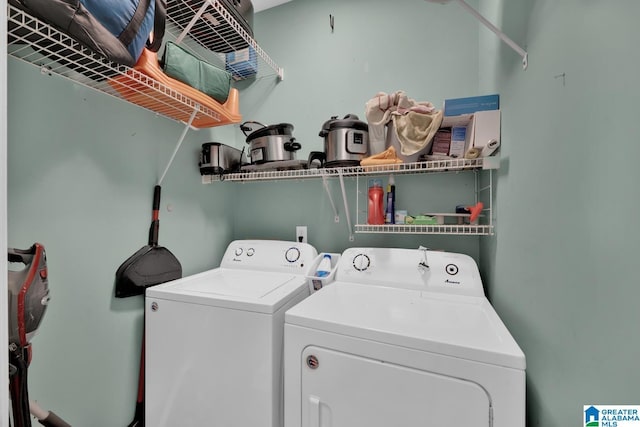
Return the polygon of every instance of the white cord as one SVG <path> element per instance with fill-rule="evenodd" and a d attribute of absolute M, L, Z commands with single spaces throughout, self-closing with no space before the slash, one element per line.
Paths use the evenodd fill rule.
<path fill-rule="evenodd" d="M 183 142 L 188 131 L 200 107 L 199 105 L 196 105 L 182 133 L 166 167 L 157 184 L 157 185 L 161 185 L 161 184 L 173 161 L 180 147 Z"/>

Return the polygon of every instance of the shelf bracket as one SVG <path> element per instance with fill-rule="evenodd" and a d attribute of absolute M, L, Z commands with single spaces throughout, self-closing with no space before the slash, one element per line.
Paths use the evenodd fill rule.
<path fill-rule="evenodd" d="M 181 44 L 183 40 L 189 33 L 195 24 L 201 17 L 209 5 L 205 0 L 200 8 L 188 24 L 179 35 L 176 40 L 176 44 Z"/>
<path fill-rule="evenodd" d="M 323 185 L 329 199 L 334 215 L 334 221 L 335 223 L 339 223 L 339 214 L 336 207 L 332 196 L 329 189 L 327 177 L 326 175 L 322 175 Z"/>
<path fill-rule="evenodd" d="M 179 149 L 185 138 L 188 131 L 192 124 L 194 119 L 195 119 L 196 115 L 200 108 L 200 104 L 196 104 L 188 122 L 186 124 L 173 152 L 168 163 L 165 168 L 157 184 L 160 186 L 172 163 Z"/>
<path fill-rule="evenodd" d="M 345 210 L 345 215 L 349 232 L 349 241 L 352 242 L 354 241 L 354 234 L 349 213 L 348 204 L 344 182 L 343 172 L 340 169 L 339 174 L 339 178 Z"/>
<path fill-rule="evenodd" d="M 523 70 L 526 70 L 528 66 L 528 53 L 504 33 L 489 21 L 482 15 L 467 3 L 463 0 L 456 0 L 459 4 L 477 19 L 486 27 L 494 33 L 505 43 L 522 57 Z M 449 2 L 451 0 L 425 0 L 429 2 L 444 4 Z"/>

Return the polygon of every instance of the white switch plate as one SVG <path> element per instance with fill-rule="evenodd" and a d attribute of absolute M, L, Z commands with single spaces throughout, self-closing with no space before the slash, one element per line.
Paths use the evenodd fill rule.
<path fill-rule="evenodd" d="M 307 226 L 296 226 L 296 242 L 307 243 Z"/>

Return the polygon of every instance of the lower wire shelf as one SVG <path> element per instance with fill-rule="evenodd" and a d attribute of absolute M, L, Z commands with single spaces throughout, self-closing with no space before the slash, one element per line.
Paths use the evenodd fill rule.
<path fill-rule="evenodd" d="M 379 225 L 355 224 L 355 233 L 384 234 L 449 234 L 474 236 L 493 235 L 493 225 L 471 225 L 467 224 L 457 225 L 450 224 L 438 225 L 420 225 L 398 224 Z"/>

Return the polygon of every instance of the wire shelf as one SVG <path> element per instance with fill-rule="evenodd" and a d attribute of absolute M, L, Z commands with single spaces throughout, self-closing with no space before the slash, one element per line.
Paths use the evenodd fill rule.
<path fill-rule="evenodd" d="M 447 224 L 427 225 L 395 224 L 379 225 L 355 224 L 352 228 L 348 213 L 346 217 L 351 241 L 354 233 L 385 234 L 430 234 L 480 236 L 489 236 L 494 234 L 493 215 L 491 204 L 492 198 L 492 170 L 499 168 L 500 158 L 495 156 L 486 158 L 468 159 L 451 159 L 389 165 L 341 167 L 337 168 L 301 169 L 261 171 L 249 171 L 219 175 L 202 175 L 202 184 L 209 184 L 217 181 L 246 182 L 286 180 L 287 179 L 340 178 L 342 193 L 345 206 L 345 212 L 349 212 L 345 190 L 342 184 L 342 177 L 354 177 L 358 183 L 359 177 L 380 174 L 395 174 L 456 173 L 464 171 L 471 171 L 488 170 L 490 179 L 489 185 L 483 189 L 478 188 L 478 179 L 476 173 L 476 192 L 489 190 L 489 204 L 487 209 L 489 224 Z M 331 195 L 327 190 L 337 223 L 339 216 Z M 356 199 L 356 206 L 360 203 Z"/>
<path fill-rule="evenodd" d="M 193 54 L 208 62 L 228 71 L 238 80 L 258 74 L 264 76 L 276 74 L 281 80 L 283 76 L 283 69 L 279 67 L 238 22 L 220 0 L 169 0 L 167 4 L 168 33 L 173 35 L 178 43 L 184 46 Z M 237 64 L 227 63 L 226 53 L 234 52 L 250 48 L 246 60 Z M 255 66 L 255 73 L 251 72 Z"/>
<path fill-rule="evenodd" d="M 40 67 L 43 73 L 56 74 L 81 84 L 104 92 L 110 95 L 117 96 L 107 83 L 107 78 L 126 72 L 128 67 L 105 61 L 70 37 L 51 26 L 19 9 L 8 5 L 8 52 L 10 56 L 34 65 Z"/>
<path fill-rule="evenodd" d="M 221 118 L 218 112 L 201 104 L 144 74 L 128 67 L 105 60 L 64 33 L 19 9 L 9 6 L 8 10 L 9 38 L 8 53 L 12 57 L 40 68 L 43 74 L 55 74 L 79 84 L 119 99 L 125 99 L 123 93 L 136 97 L 136 104 L 143 108 L 178 121 L 185 121 L 196 108 L 198 112 L 197 117 L 206 117 L 213 123 L 219 122 Z M 117 79 L 126 75 L 127 79 Z"/>
<path fill-rule="evenodd" d="M 459 225 L 403 225 L 399 224 L 395 225 L 377 225 L 355 224 L 355 233 L 384 234 L 449 234 L 474 236 L 493 235 L 493 225 L 471 225 L 467 224 Z"/>
<path fill-rule="evenodd" d="M 483 158 L 475 159 L 453 159 L 385 165 L 344 167 L 332 168 L 293 169 L 262 171 L 250 171 L 211 176 L 205 175 L 202 182 L 209 183 L 215 181 L 254 181 L 273 180 L 319 178 L 325 177 L 329 178 L 365 175 L 386 174 L 392 173 L 397 174 L 412 174 L 431 173 L 454 172 L 493 168 L 488 166 Z"/>
<path fill-rule="evenodd" d="M 237 90 L 232 88 L 229 102 L 220 104 L 201 93 L 194 94 L 170 86 L 168 82 L 152 74 L 148 75 L 135 69 L 106 60 L 55 27 L 12 5 L 8 5 L 7 13 L 8 33 L 8 52 L 11 57 L 38 67 L 43 74 L 56 75 L 113 97 L 133 103 L 143 108 L 179 122 L 187 122 L 194 111 L 193 127 L 212 127 L 242 121 L 238 111 Z M 168 10 L 167 39 L 176 38 L 175 32 L 182 31 L 179 36 L 188 50 L 199 50 L 192 36 L 219 38 L 226 51 L 242 45 L 250 46 L 261 59 L 260 63 L 265 63 L 282 78 L 282 71 L 237 22 L 218 0 L 200 0 L 200 14 L 187 4 L 196 1 L 180 0 L 171 0 Z M 224 69 L 226 57 L 224 53 L 205 51 L 199 46 L 200 53 L 192 52 L 197 56 Z M 216 30 L 209 25 L 210 16 L 226 22 L 227 31 Z M 193 28 L 199 29 L 197 34 L 188 33 Z M 247 71 L 229 71 L 242 74 Z M 177 17 L 171 17 L 171 13 L 178 13 Z M 194 25 L 203 22 L 199 27 Z"/>

